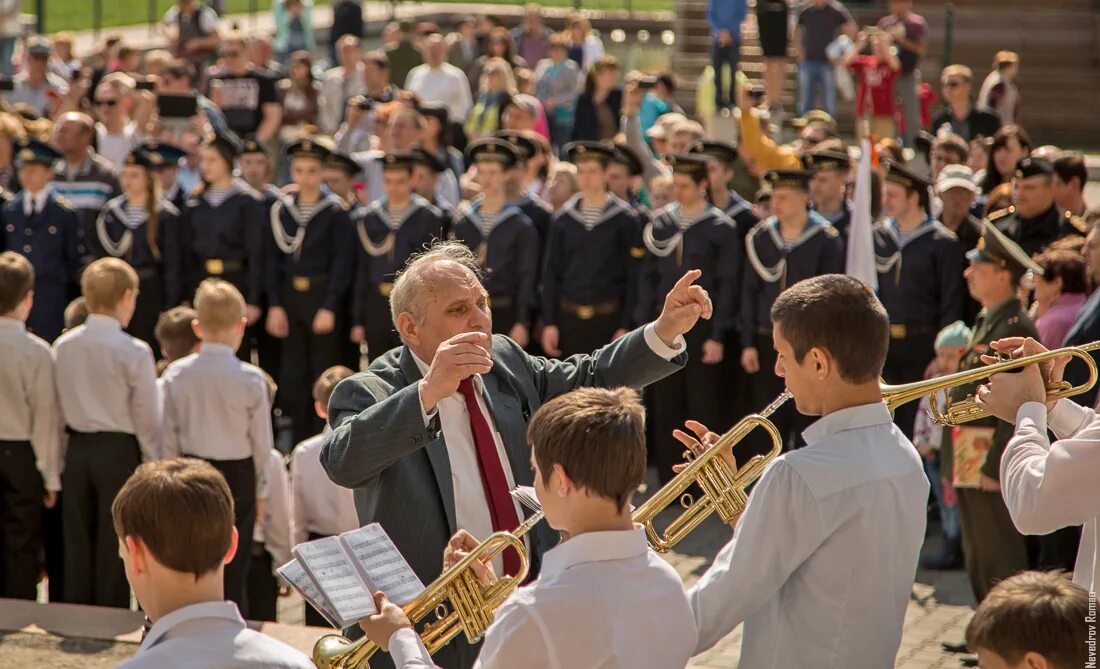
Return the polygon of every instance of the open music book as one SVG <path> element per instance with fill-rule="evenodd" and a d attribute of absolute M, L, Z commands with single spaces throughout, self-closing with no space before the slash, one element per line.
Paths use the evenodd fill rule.
<path fill-rule="evenodd" d="M 292 550 L 295 559 L 278 568 L 277 572 L 302 594 L 334 627 L 345 628 L 377 612 L 373 592 L 382 591 L 394 604 L 403 605 L 411 601 L 424 591 L 424 586 L 379 524 L 373 523 L 355 530 L 297 545 Z"/>

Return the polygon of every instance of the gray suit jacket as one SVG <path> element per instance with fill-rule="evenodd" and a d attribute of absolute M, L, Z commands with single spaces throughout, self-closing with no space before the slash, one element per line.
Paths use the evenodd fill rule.
<path fill-rule="evenodd" d="M 425 427 L 416 383 L 422 377 L 408 348 L 400 346 L 374 361 L 368 370 L 340 382 L 329 401 L 329 419 L 333 432 L 321 451 L 321 461 L 333 482 L 353 489 L 360 523 L 379 522 L 426 585 L 440 575 L 444 546 L 457 529 L 451 469 L 438 415 Z M 684 367 L 686 352 L 668 362 L 654 353 L 645 342 L 642 329 L 637 329 L 590 355 L 577 355 L 561 361 L 528 355 L 511 339 L 495 334 L 492 344 L 493 370 L 483 377 L 488 404 L 508 455 L 515 483 L 532 486 L 533 478 L 525 426 L 531 415 L 546 401 L 577 387 L 590 386 L 642 388 Z M 537 557 L 557 543 L 558 535 L 542 522 L 531 534 L 535 570 L 538 566 Z"/>

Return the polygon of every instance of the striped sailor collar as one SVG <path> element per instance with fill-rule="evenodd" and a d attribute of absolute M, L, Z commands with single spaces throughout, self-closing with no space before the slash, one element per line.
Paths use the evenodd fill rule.
<path fill-rule="evenodd" d="M 774 215 L 758 224 L 750 233 L 750 237 L 764 230 L 768 234 L 777 248 L 782 249 L 794 249 L 820 234 L 831 230 L 835 230 L 825 217 L 815 211 L 809 210 L 806 225 L 799 237 L 793 240 L 785 240 L 781 235 L 778 217 Z"/>
<path fill-rule="evenodd" d="M 596 222 L 598 224 L 610 219 L 621 212 L 626 213 L 630 213 L 632 209 L 630 205 L 609 191 L 600 216 Z M 582 206 L 583 194 L 577 193 L 569 199 L 561 209 L 562 214 L 567 214 L 578 220 L 583 220 Z"/>

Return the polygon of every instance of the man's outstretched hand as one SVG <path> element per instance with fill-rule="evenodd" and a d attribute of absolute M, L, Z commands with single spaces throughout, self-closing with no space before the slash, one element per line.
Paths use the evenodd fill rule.
<path fill-rule="evenodd" d="M 674 347 L 676 338 L 689 332 L 700 318 L 708 320 L 712 317 L 713 308 L 711 300 L 706 290 L 699 286 L 693 284 L 702 274 L 701 270 L 689 270 L 675 284 L 666 297 L 663 309 L 654 324 L 654 332 L 668 347 Z"/>

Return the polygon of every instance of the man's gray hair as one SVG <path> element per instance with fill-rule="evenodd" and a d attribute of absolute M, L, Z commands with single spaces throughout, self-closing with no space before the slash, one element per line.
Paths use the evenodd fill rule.
<path fill-rule="evenodd" d="M 427 249 L 410 257 L 403 269 L 397 274 L 389 297 L 392 320 L 396 328 L 398 316 L 404 312 L 410 312 L 421 324 L 425 319 L 424 290 L 438 269 L 456 264 L 468 269 L 480 280 L 480 265 L 476 256 L 466 245 L 457 241 L 439 241 L 434 243 Z"/>

